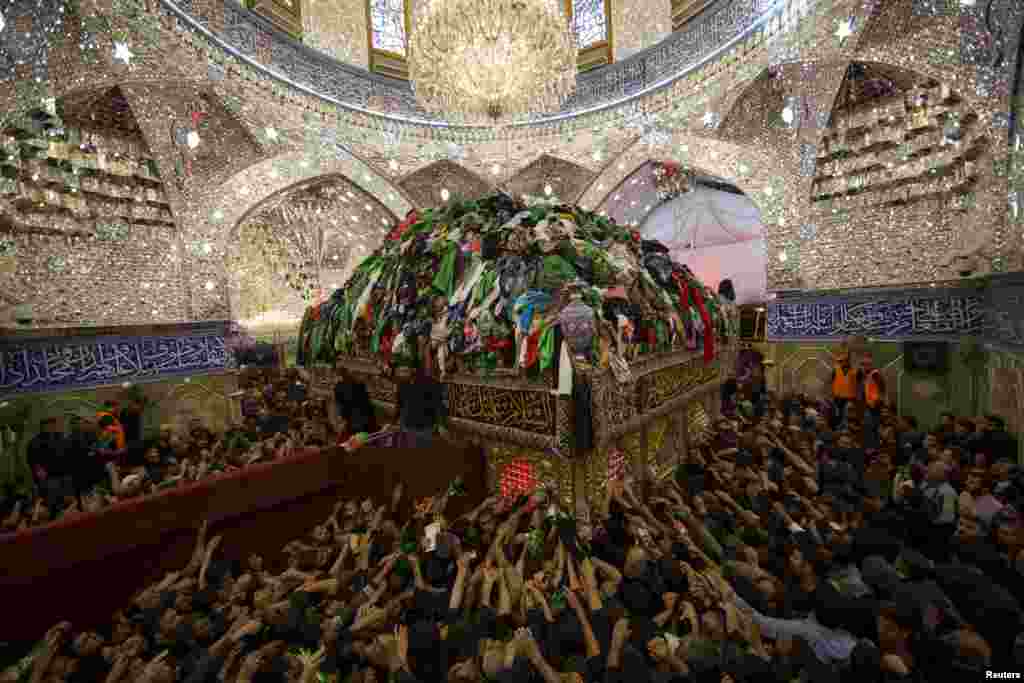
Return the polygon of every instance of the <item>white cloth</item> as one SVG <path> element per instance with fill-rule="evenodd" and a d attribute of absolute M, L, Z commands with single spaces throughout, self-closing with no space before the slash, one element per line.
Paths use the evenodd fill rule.
<path fill-rule="evenodd" d="M 571 396 L 573 387 L 573 370 L 572 359 L 565 341 L 563 340 L 560 351 L 559 370 L 558 394 L 562 396 Z"/>
<path fill-rule="evenodd" d="M 374 287 L 381 275 L 382 270 L 378 270 L 371 275 L 368 283 L 361 294 L 354 311 L 353 319 L 358 319 L 364 315 L 372 294 Z"/>
<path fill-rule="evenodd" d="M 485 263 L 481 260 L 474 260 L 468 276 L 464 278 L 462 283 L 458 289 L 454 292 L 450 300 L 450 304 L 455 304 L 464 300 L 473 292 L 485 269 Z"/>

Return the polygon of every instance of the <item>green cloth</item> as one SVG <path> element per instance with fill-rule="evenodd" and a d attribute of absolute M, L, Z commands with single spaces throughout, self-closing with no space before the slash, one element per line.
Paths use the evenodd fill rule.
<path fill-rule="evenodd" d="M 491 293 L 497 282 L 498 275 L 497 271 L 488 265 L 485 269 L 477 283 L 475 290 L 473 301 L 473 305 L 480 305 Z"/>
<path fill-rule="evenodd" d="M 449 244 L 447 249 L 442 258 L 441 264 L 433 281 L 433 286 L 447 297 L 450 298 L 454 290 L 455 284 L 455 278 L 456 262 L 458 247 L 456 244 Z"/>
<path fill-rule="evenodd" d="M 380 350 L 380 345 L 381 339 L 388 325 L 388 320 L 385 316 L 380 316 L 375 327 L 374 333 L 371 340 L 371 351 L 377 354 Z"/>
<path fill-rule="evenodd" d="M 577 275 L 574 267 L 567 261 L 559 255 L 549 255 L 543 258 L 543 264 L 538 283 L 538 288 L 547 291 L 557 291 L 567 282 L 575 280 Z"/>
<path fill-rule="evenodd" d="M 541 334 L 538 346 L 538 351 L 540 359 L 540 370 L 544 371 L 554 366 L 555 348 L 554 343 L 555 341 L 554 326 L 548 326 Z"/>

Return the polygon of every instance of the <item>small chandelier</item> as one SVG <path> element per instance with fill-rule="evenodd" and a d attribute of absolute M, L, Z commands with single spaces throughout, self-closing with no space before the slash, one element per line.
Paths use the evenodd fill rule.
<path fill-rule="evenodd" d="M 410 79 L 417 99 L 427 110 L 453 120 L 497 123 L 530 113 L 557 110 L 575 90 L 577 47 L 559 0 L 429 0 L 429 5 L 420 17 L 410 38 L 409 49 Z"/>

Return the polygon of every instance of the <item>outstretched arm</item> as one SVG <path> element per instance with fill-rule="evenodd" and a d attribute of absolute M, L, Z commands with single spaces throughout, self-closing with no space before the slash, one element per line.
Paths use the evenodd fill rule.
<path fill-rule="evenodd" d="M 194 551 L 189 563 L 180 575 L 184 577 L 192 576 L 201 570 L 204 561 L 206 542 L 206 536 L 209 526 L 208 521 L 204 520 L 200 526 Z"/>

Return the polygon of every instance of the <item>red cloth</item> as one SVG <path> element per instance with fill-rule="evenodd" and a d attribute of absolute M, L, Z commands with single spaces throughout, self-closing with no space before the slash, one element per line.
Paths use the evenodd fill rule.
<path fill-rule="evenodd" d="M 698 310 L 704 325 L 704 359 L 706 363 L 712 361 L 715 356 L 715 331 L 709 313 L 705 304 L 702 290 L 696 287 L 693 291 L 693 298 Z"/>
<path fill-rule="evenodd" d="M 383 333 L 380 341 L 379 354 L 385 363 L 391 363 L 392 349 L 395 333 L 390 329 L 389 329 Z"/>
<path fill-rule="evenodd" d="M 489 337 L 485 339 L 485 347 L 488 352 L 498 352 L 496 351 L 507 349 L 512 347 L 512 340 L 508 338 Z"/>
<path fill-rule="evenodd" d="M 527 337 L 527 348 L 525 364 L 527 368 L 532 367 L 537 361 L 539 357 L 539 341 L 541 333 L 541 330 L 536 330 Z"/>
<path fill-rule="evenodd" d="M 709 362 L 715 358 L 714 343 L 714 331 L 710 316 L 704 303 L 703 296 L 699 289 L 695 288 L 692 292 L 693 303 L 697 308 L 705 329 L 704 334 L 704 356 L 705 362 Z M 673 273 L 673 277 L 679 290 L 680 302 L 684 316 L 688 312 L 691 292 L 686 278 L 680 273 Z"/>

